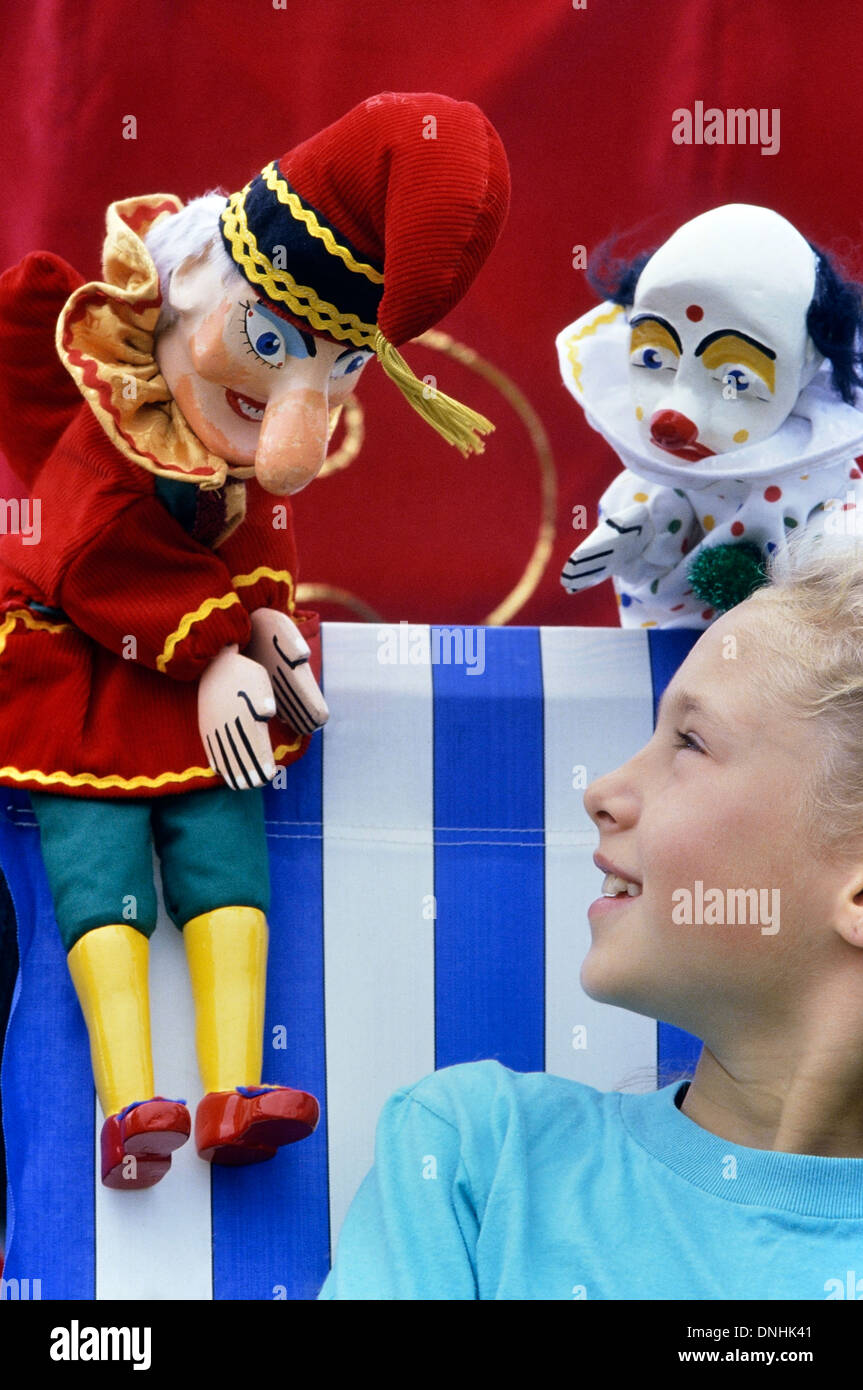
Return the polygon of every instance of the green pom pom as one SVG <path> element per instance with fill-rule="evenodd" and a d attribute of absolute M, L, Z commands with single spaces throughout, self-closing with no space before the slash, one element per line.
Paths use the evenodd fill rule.
<path fill-rule="evenodd" d="M 749 541 L 705 547 L 694 560 L 688 571 L 689 582 L 699 599 L 720 612 L 725 612 L 743 601 L 756 589 L 766 583 L 766 574 L 759 547 Z"/>

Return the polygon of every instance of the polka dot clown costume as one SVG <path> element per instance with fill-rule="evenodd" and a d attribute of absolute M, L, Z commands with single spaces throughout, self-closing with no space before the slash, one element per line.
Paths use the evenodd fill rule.
<path fill-rule="evenodd" d="M 622 627 L 704 628 L 763 581 L 763 563 L 798 527 L 815 526 L 828 531 L 856 526 L 856 507 L 863 504 L 863 483 L 855 456 L 863 451 L 863 413 L 854 403 L 859 377 L 860 300 L 856 287 L 840 280 L 830 262 L 774 211 L 749 205 L 728 205 L 705 213 L 680 228 L 659 250 L 594 281 L 607 300 L 559 333 L 557 344 L 562 377 L 591 424 L 612 445 L 625 467 L 600 497 L 598 525 L 571 554 L 560 580 L 572 594 L 612 578 Z"/>
<path fill-rule="evenodd" d="M 105 1118 L 101 1136 L 102 1182 L 117 1189 L 148 1187 L 163 1178 L 192 1128 L 186 1101 L 155 1096 L 148 988 L 148 945 L 157 917 L 151 850 L 158 850 L 166 910 L 183 935 L 195 1003 L 197 1052 L 204 1092 L 194 1120 L 200 1158 L 228 1166 L 258 1163 L 312 1132 L 320 1116 L 317 1099 L 303 1091 L 261 1080 L 270 893 L 262 788 L 302 755 L 328 715 L 318 684 L 318 617 L 295 606 L 297 567 L 289 497 L 312 481 L 323 464 L 334 414 L 369 362 L 377 360 L 413 409 L 462 453 L 480 449 L 491 422 L 417 379 L 397 348 L 436 323 L 463 297 L 496 242 L 509 206 L 509 174 L 501 140 L 477 106 L 434 94 L 385 93 L 369 99 L 262 170 L 230 198 L 212 194 L 184 206 L 172 195 L 129 198 L 108 209 L 102 280 L 88 284 L 60 257 L 37 251 L 0 278 L 0 447 L 39 507 L 42 533 L 0 536 L 0 784 L 28 789 L 39 825 L 43 858 L 70 971 L 87 1025 L 96 1087 Z"/>

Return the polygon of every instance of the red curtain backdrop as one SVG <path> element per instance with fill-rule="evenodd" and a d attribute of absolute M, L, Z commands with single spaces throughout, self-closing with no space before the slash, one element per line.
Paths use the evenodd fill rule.
<path fill-rule="evenodd" d="M 36 247 L 60 252 L 88 277 L 97 277 L 105 206 L 113 199 L 158 191 L 190 197 L 218 187 L 232 192 L 267 162 L 377 90 L 434 90 L 479 103 L 498 128 L 511 160 L 514 204 L 501 243 L 469 294 L 441 329 L 479 356 L 470 365 L 426 345 L 405 350 L 418 374 L 434 373 L 443 389 L 488 414 L 498 425 L 483 454 L 465 461 L 419 420 L 373 364 L 360 387 L 365 437 L 359 454 L 294 499 L 302 578 L 331 596 L 316 604 L 326 617 L 476 623 L 494 614 L 519 624 L 618 624 L 610 584 L 573 598 L 559 587 L 560 565 L 583 534 L 571 530 L 572 507 L 584 503 L 593 522 L 598 496 L 620 467 L 607 445 L 589 429 L 559 379 L 553 338 L 562 327 L 596 301 L 579 269 L 573 268 L 573 249 L 631 229 L 633 248 L 657 244 L 684 220 L 726 201 L 747 201 L 774 206 L 820 246 L 840 253 L 850 271 L 863 275 L 858 139 L 863 111 L 863 19 L 854 0 L 823 6 L 788 5 L 787 0 L 673 0 L 661 6 L 628 0 L 471 0 L 381 0 L 365 5 L 332 0 L 183 0 L 152 0 L 144 7 L 117 0 L 73 7 L 65 0 L 6 4 L 0 101 L 4 179 L 0 261 L 5 267 Z M 752 146 L 675 145 L 672 112 L 695 105 L 779 110 L 780 148 L 771 156 Z M 538 582 L 536 574 L 544 498 L 552 545 Z M 11 474 L 2 473 L 0 496 L 17 495 Z M 137 139 L 123 136 L 132 115 Z"/>

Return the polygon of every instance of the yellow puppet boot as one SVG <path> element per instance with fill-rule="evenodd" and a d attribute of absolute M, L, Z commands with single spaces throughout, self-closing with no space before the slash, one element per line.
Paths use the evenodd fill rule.
<path fill-rule="evenodd" d="M 198 1152 L 205 1160 L 226 1165 L 243 1165 L 273 1158 L 278 1147 L 309 1136 L 317 1125 L 320 1107 L 312 1095 L 288 1087 L 261 1085 L 268 935 L 266 918 L 259 909 L 247 907 L 221 907 L 193 918 L 183 928 L 196 1011 L 196 1038 L 199 1066 L 206 1093 L 196 1112 L 195 1136 Z"/>
<path fill-rule="evenodd" d="M 70 950 L 67 961 L 88 1031 L 95 1084 L 105 1119 L 101 1134 L 102 1182 L 107 1186 L 126 1190 L 151 1186 L 169 1171 L 172 1151 L 187 1141 L 191 1130 L 191 1118 L 184 1102 L 155 1097 L 150 1033 L 147 938 L 128 923 L 107 925 L 87 931 Z"/>

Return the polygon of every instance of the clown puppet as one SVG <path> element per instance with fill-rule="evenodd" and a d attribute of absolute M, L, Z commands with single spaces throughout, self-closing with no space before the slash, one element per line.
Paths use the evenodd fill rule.
<path fill-rule="evenodd" d="M 560 582 L 574 594 L 612 577 L 623 627 L 704 628 L 763 581 L 763 563 L 794 529 L 812 524 L 835 530 L 861 491 L 855 455 L 863 450 L 863 413 L 854 405 L 859 378 L 860 295 L 857 287 L 842 280 L 828 259 L 779 214 L 766 208 L 735 203 L 706 212 L 679 228 L 656 252 L 592 277 L 606 301 L 560 332 L 557 345 L 562 376 L 593 427 L 612 445 L 625 467 L 600 498 L 598 525 L 568 558 Z"/>
<path fill-rule="evenodd" d="M 320 1111 L 313 1095 L 261 1081 L 270 892 L 262 788 L 301 756 L 328 715 L 318 684 L 318 618 L 296 607 L 296 557 L 288 497 L 310 483 L 323 465 L 334 414 L 374 357 L 420 415 L 464 453 L 480 449 L 491 422 L 416 379 L 397 347 L 439 321 L 463 296 L 497 240 L 509 203 L 508 165 L 497 134 L 477 107 L 431 93 L 376 95 L 270 165 L 233 196 L 208 195 L 186 205 L 169 194 L 127 199 L 108 209 L 102 281 L 87 284 L 57 255 L 34 253 L 0 279 L 0 445 L 41 510 L 41 543 L 11 533 L 0 540 L 0 783 L 30 790 L 55 911 L 89 1034 L 95 1082 L 103 1113 L 102 1182 L 116 1188 L 148 1187 L 161 1179 L 192 1128 L 186 1103 L 156 1095 L 150 1041 L 147 944 L 157 921 L 151 846 L 158 851 L 166 909 L 183 934 L 195 1001 L 197 1054 L 205 1093 L 195 1115 L 195 1143 L 202 1159 L 231 1166 L 259 1162 L 313 1131 Z"/>

